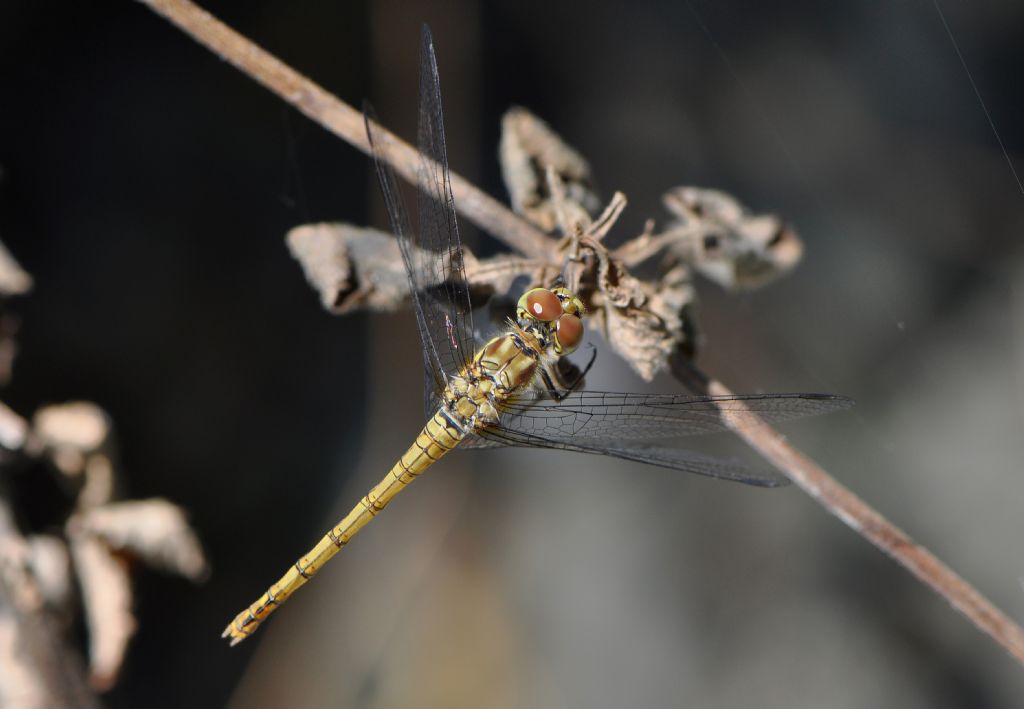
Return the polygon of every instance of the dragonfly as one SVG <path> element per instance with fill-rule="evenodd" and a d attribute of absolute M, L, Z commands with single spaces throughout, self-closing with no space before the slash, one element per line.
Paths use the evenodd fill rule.
<path fill-rule="evenodd" d="M 412 230 L 395 174 L 388 161 L 387 141 L 367 106 L 365 124 L 386 207 L 405 265 L 423 350 L 427 422 L 412 444 L 384 477 L 333 527 L 272 586 L 233 619 L 221 635 L 235 645 L 251 635 L 269 615 L 305 584 L 400 492 L 452 449 L 518 446 L 595 454 L 769 488 L 787 483 L 780 474 L 702 455 L 678 445 L 680 437 L 730 430 L 723 416 L 738 420 L 775 422 L 847 408 L 852 400 L 837 395 L 797 393 L 704 396 L 586 391 L 580 388 L 586 369 L 559 366 L 583 342 L 585 305 L 564 283 L 541 285 L 524 291 L 504 330 L 477 348 L 474 340 L 473 313 L 450 182 L 436 56 L 429 28 L 422 29 L 418 132 L 420 159 L 417 195 L 419 229 Z"/>

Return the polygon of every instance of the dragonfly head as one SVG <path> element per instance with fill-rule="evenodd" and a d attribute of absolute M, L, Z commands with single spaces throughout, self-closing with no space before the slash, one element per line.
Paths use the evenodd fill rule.
<path fill-rule="evenodd" d="M 520 298 L 517 308 L 517 319 L 520 326 L 539 335 L 543 344 L 551 343 L 556 354 L 562 356 L 575 351 L 582 341 L 584 327 L 581 318 L 585 311 L 582 301 L 567 289 L 559 286 L 551 289 L 535 288 L 528 291 Z"/>

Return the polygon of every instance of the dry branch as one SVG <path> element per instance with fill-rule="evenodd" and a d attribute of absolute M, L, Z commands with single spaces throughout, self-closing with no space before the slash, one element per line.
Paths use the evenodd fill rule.
<path fill-rule="evenodd" d="M 750 426 L 750 417 L 745 413 L 740 421 L 730 420 L 730 415 L 723 412 L 723 418 L 732 429 L 760 454 L 785 473 L 790 480 L 855 531 L 895 560 L 940 595 L 1022 664 L 1024 664 L 1024 632 L 1022 628 L 925 547 L 919 544 L 787 441 L 785 437 L 766 424 Z M 705 375 L 687 362 L 680 362 L 683 371 L 676 370 L 679 379 L 689 381 L 697 389 L 712 395 L 728 395 L 732 393 L 725 385 Z"/>
<path fill-rule="evenodd" d="M 193 3 L 176 0 L 141 0 L 193 38 L 267 88 L 314 121 L 368 155 L 370 151 L 362 112 L 343 102 L 275 57 L 236 32 Z M 550 241 L 539 231 L 463 178 L 453 173 L 450 179 L 455 201 L 461 213 L 481 228 L 493 234 L 512 248 L 532 257 L 544 257 Z M 417 150 L 384 128 L 380 126 L 374 133 L 388 144 L 385 152 L 396 172 L 411 182 L 416 182 L 421 156 Z"/>
<path fill-rule="evenodd" d="M 766 425 L 735 425 L 736 432 L 828 510 L 931 587 L 1022 664 L 1024 664 L 1024 632 L 1021 628 L 927 550 L 911 541 L 906 534 L 845 488 Z M 323 126 L 362 151 L 368 151 L 361 113 L 334 97 L 187 0 L 141 0 L 204 45 Z M 469 219 L 528 258 L 545 260 L 551 258 L 551 240 L 455 174 L 451 177 L 456 206 Z M 380 128 L 380 134 L 395 144 L 383 152 L 393 160 L 394 169 L 412 182 L 417 181 L 418 152 Z M 728 393 L 727 387 L 699 373 L 687 363 L 688 373 L 675 369 L 677 376 L 693 385 L 696 377 L 710 393 Z M 624 268 L 623 259 L 612 259 L 610 263 Z"/>

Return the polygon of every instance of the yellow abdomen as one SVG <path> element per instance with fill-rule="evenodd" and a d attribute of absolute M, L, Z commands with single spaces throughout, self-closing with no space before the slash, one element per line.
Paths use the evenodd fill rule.
<path fill-rule="evenodd" d="M 315 574 L 403 489 L 430 466 L 458 444 L 465 434 L 439 410 L 426 424 L 412 445 L 386 475 L 340 522 L 327 532 L 317 545 L 301 558 L 255 602 L 236 616 L 223 632 L 223 637 L 230 637 L 233 646 L 253 633 L 262 621 Z"/>

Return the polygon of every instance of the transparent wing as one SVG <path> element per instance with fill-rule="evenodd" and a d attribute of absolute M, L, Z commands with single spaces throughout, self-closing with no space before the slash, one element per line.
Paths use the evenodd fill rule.
<path fill-rule="evenodd" d="M 408 276 L 423 349 L 426 374 L 425 403 L 428 408 L 434 395 L 445 387 L 449 378 L 458 373 L 473 356 L 471 304 L 465 274 L 448 168 L 436 57 L 429 29 L 424 25 L 422 32 L 418 141 L 421 157 L 417 195 L 419 230 L 411 229 L 396 177 L 387 159 L 387 143 L 376 124 L 371 110 L 367 107 L 366 127 L 392 228 L 398 239 Z"/>
<path fill-rule="evenodd" d="M 543 399 L 539 394 L 507 404 L 497 426 L 477 431 L 468 447 L 504 445 L 559 449 L 611 456 L 718 478 L 765 486 L 783 485 L 786 480 L 776 473 L 711 458 L 664 442 L 681 437 L 728 431 L 726 417 L 737 423 L 753 424 L 759 421 L 774 423 L 848 408 L 854 403 L 846 397 L 818 394 L 780 394 L 713 396 L 668 395 L 582 391 L 572 393 L 559 403 Z"/>
<path fill-rule="evenodd" d="M 520 398 L 505 405 L 500 428 L 567 439 L 604 441 L 613 440 L 655 440 L 720 432 L 730 430 L 723 418 L 723 411 L 729 418 L 742 423 L 752 423 L 761 420 L 772 424 L 848 408 L 853 404 L 851 399 L 837 395 L 798 393 L 751 394 L 713 396 L 576 391 L 558 403 L 546 398 L 543 392 L 530 394 L 530 398 Z"/>
<path fill-rule="evenodd" d="M 703 455 L 696 452 L 679 448 L 609 442 L 600 444 L 584 439 L 578 440 L 552 438 L 499 428 L 478 430 L 470 447 L 514 446 L 553 449 L 601 455 L 639 462 L 690 473 L 763 487 L 777 487 L 789 484 L 785 477 L 769 469 L 760 469 Z"/>

